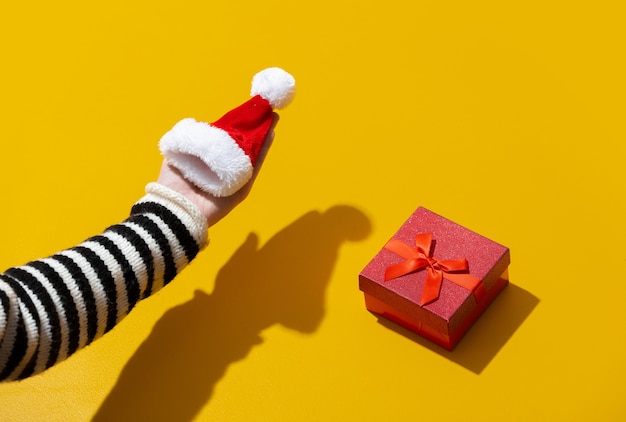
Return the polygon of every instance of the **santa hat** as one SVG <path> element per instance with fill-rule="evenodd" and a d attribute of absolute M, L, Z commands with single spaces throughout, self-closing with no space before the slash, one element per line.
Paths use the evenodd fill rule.
<path fill-rule="evenodd" d="M 192 118 L 183 119 L 161 138 L 159 145 L 161 152 L 167 159 L 168 163 L 179 170 L 185 178 L 204 191 L 219 197 L 232 195 L 250 180 L 260 150 L 273 122 L 273 110 L 285 107 L 292 101 L 295 91 L 295 80 L 290 74 L 279 68 L 268 68 L 256 74 L 252 80 L 251 98 L 243 104 L 227 113 L 214 123 L 199 122 Z"/>

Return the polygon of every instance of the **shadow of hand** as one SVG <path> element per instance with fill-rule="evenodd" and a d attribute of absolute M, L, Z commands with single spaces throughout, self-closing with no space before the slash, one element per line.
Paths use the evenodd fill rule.
<path fill-rule="evenodd" d="M 261 332 L 277 323 L 306 334 L 314 332 L 323 319 L 325 291 L 337 259 L 339 248 L 343 242 L 363 240 L 370 232 L 370 222 L 358 209 L 346 206 L 336 206 L 323 213 L 309 212 L 285 228 L 260 247 L 258 237 L 251 233 L 218 274 L 212 295 L 197 290 L 192 300 L 166 312 L 126 365 L 114 387 L 94 417 L 96 421 L 122 420 L 179 421 L 191 421 L 212 395 L 215 386 L 224 374 L 230 364 L 244 358 L 254 346 L 262 342 Z"/>

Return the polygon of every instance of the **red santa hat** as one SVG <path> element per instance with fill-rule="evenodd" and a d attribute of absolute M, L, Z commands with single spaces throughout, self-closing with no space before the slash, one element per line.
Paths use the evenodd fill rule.
<path fill-rule="evenodd" d="M 240 106 L 228 112 L 213 124 L 199 122 L 192 118 L 183 119 L 161 138 L 159 146 L 168 163 L 178 169 L 185 178 L 204 191 L 219 197 L 232 195 L 250 180 L 259 152 L 272 124 L 273 110 L 283 108 L 291 102 L 295 93 L 295 80 L 290 74 L 279 68 L 268 68 L 256 74 L 252 80 L 251 98 Z"/>

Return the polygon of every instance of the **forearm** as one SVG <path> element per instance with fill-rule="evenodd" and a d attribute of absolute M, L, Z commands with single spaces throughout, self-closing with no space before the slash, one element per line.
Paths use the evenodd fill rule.
<path fill-rule="evenodd" d="M 156 292 L 173 279 L 196 255 L 207 244 L 207 221 L 198 208 L 183 196 L 159 184 L 150 184 L 147 188 L 147 195 L 135 204 L 128 219 L 79 245 L 50 257 L 10 269 L 0 276 L 0 380 L 25 378 L 40 372 L 61 361 L 110 330 L 142 299 Z"/>

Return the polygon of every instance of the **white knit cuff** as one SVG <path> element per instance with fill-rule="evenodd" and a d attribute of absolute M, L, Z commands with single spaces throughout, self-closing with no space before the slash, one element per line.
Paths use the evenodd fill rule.
<path fill-rule="evenodd" d="M 183 195 L 172 189 L 156 182 L 152 182 L 147 185 L 145 189 L 147 195 L 142 198 L 139 202 L 154 202 L 163 205 L 176 214 L 187 228 L 197 243 L 201 250 L 208 245 L 208 224 L 206 218 L 195 204 L 188 199 Z"/>

